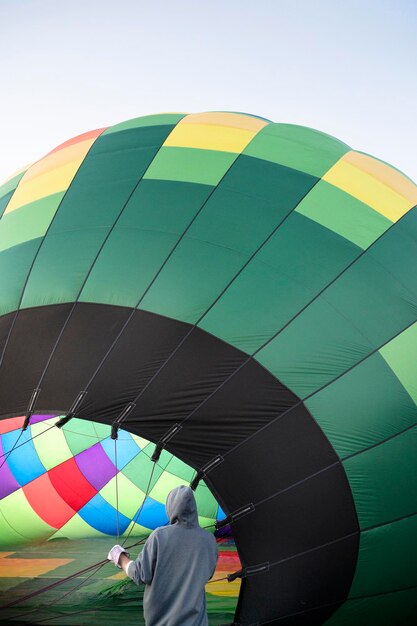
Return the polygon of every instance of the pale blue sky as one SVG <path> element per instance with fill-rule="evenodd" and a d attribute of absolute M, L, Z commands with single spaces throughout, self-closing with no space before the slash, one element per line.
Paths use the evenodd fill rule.
<path fill-rule="evenodd" d="M 356 148 L 392 163 L 417 181 L 417 0 L 205 0 L 146 0 L 0 0 L 0 45 L 1 83 L 0 114 L 0 180 L 68 138 L 85 131 L 152 112 L 222 110 L 246 111 L 278 121 L 307 125 L 334 135 Z"/>

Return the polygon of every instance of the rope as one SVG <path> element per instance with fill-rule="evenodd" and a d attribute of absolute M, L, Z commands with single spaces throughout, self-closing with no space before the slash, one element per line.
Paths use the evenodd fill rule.
<path fill-rule="evenodd" d="M 77 615 L 89 613 L 98 610 L 96 606 L 93 608 L 87 609 L 83 609 L 75 612 L 69 613 L 61 613 L 58 615 L 52 616 L 48 618 L 42 619 L 42 623 L 51 621 L 60 618 L 67 617 L 71 617 L 75 615 Z"/>
<path fill-rule="evenodd" d="M 33 592 L 19 599 L 13 601 L 1 607 L 0 608 L 3 609 L 10 608 L 14 606 L 48 591 L 62 584 L 96 568 L 100 568 L 110 561 L 106 558 L 65 578 L 54 582 L 47 586 Z M 131 534 L 135 524 L 139 517 L 149 493 L 156 464 L 154 461 L 144 497 L 142 502 L 132 522 L 133 522 L 131 527 L 122 544 L 123 548 Z M 143 538 L 126 548 L 130 549 L 138 545 L 143 542 Z M 78 588 L 87 581 L 82 581 L 77 588 Z M 117 503 L 117 515 L 118 513 L 118 501 Z M 22 430 L 19 436 L 20 437 L 23 431 Z"/>
<path fill-rule="evenodd" d="M 14 450 L 18 447 L 17 445 L 24 431 L 22 430 L 20 430 L 20 432 L 14 444 L 8 453 L 2 454 L 2 458 L 3 456 L 4 458 L 0 466 L 0 470 L 6 462 L 9 457 Z"/>
<path fill-rule="evenodd" d="M 129 524 L 128 529 L 131 523 L 132 525 L 124 540 L 121 545 L 124 547 L 124 545 L 130 536 L 136 523 L 139 518 L 142 511 L 147 497 L 148 497 L 153 476 L 156 464 L 154 461 L 152 468 L 146 491 L 142 502 L 133 520 Z"/>
<path fill-rule="evenodd" d="M 62 584 L 80 576 L 97 568 L 97 572 L 102 566 L 111 563 L 107 558 L 100 561 L 78 571 L 66 577 L 30 593 L 7 604 L 0 607 L 1 610 L 7 609 L 39 595 L 47 592 Z M 147 537 L 146 537 L 125 548 L 128 550 L 146 541 Z M 87 577 L 76 587 L 78 588 L 91 577 Z M 75 588 L 66 594 L 67 595 L 76 589 Z"/>
<path fill-rule="evenodd" d="M 0 607 L 3 610 L 10 608 L 53 589 L 87 572 L 92 572 L 88 576 L 72 589 L 67 592 L 63 595 L 47 604 L 47 607 L 60 601 L 74 592 L 82 586 L 105 565 L 111 562 L 107 558 L 80 570 L 66 577 L 39 589 Z M 147 537 L 143 537 L 125 548 L 129 550 L 142 544 L 147 540 Z M 222 578 L 209 581 L 207 584 L 228 580 L 228 576 Z M 147 496 L 145 496 L 141 506 L 136 515 L 135 520 L 139 518 L 140 513 Z M 35 609 L 26 613 L 18 617 L 23 617 L 39 611 L 41 609 Z M 90 609 L 68 614 L 73 615 L 87 612 L 95 609 Z M 60 616 L 56 616 L 41 621 L 47 621 L 55 619 Z M 215 526 L 211 524 L 204 527 L 205 529 Z M 153 470 L 148 485 L 148 490 L 151 482 Z M 129 533 L 122 545 L 128 540 Z M 154 463 L 152 470 L 156 467 Z"/>
<path fill-rule="evenodd" d="M 228 576 L 224 576 L 226 577 L 221 577 L 223 578 L 209 580 L 206 584 L 210 584 L 219 582 L 223 581 L 228 580 Z"/>
<path fill-rule="evenodd" d="M 93 572 L 92 572 L 84 579 L 72 589 L 66 592 L 66 593 L 47 604 L 46 607 L 49 607 L 61 601 L 76 591 L 97 573 L 105 564 L 110 562 L 107 559 L 105 562 L 101 562 Z M 229 580 L 227 575 L 218 579 L 213 579 L 207 582 L 207 584 L 211 584 Z M 21 615 L 19 615 L 19 619 L 25 617 L 34 613 L 39 612 L 40 609 L 36 608 Z M 65 615 L 72 616 L 78 614 L 86 613 L 96 609 L 91 609 L 83 610 L 67 614 Z M 142 539 L 127 547 L 128 550 L 144 542 L 148 538 L 142 538 Z M 42 620 L 43 622 L 50 621 L 62 616 L 60 615 L 54 616 Z M 58 584 L 62 584 L 70 579 L 68 576 L 66 579 L 62 579 Z M 214 526 L 214 524 L 203 527 L 206 529 Z M 42 588 L 39 593 L 46 591 L 46 588 Z M 1 608 L 7 608 L 6 606 Z"/>
<path fill-rule="evenodd" d="M 70 613 L 68 613 L 52 616 L 41 621 L 44 622 L 52 621 L 56 619 L 64 617 L 68 617 L 77 615 L 84 614 L 97 610 L 97 607 L 81 610 Z M 210 584 L 228 580 L 227 576 L 221 578 L 209 581 L 205 584 Z M 72 590 L 60 598 L 60 600 L 74 591 L 86 581 L 83 581 L 82 583 Z M 23 614 L 18 617 L 23 617 L 33 612 Z M 93 575 L 91 575 L 87 578 L 89 578 Z M 46 605 L 49 606 L 51 605 Z"/>
<path fill-rule="evenodd" d="M 114 441 L 115 466 L 116 466 L 115 484 L 116 496 L 116 516 L 117 538 L 117 543 L 119 543 L 120 539 L 120 534 L 119 511 L 119 503 L 118 480 L 118 475 L 119 469 L 118 471 L 117 450 L 117 437 Z"/>
<path fill-rule="evenodd" d="M 132 527 L 122 543 L 123 548 L 130 535 L 136 522 L 140 515 L 147 497 L 149 493 L 155 468 L 156 463 L 153 464 L 148 483 L 143 500 L 132 522 Z M 117 539 L 119 544 L 120 538 L 119 513 L 118 483 L 117 482 L 117 472 L 116 474 L 116 498 L 117 532 Z M 105 561 L 95 564 L 98 566 L 97 570 L 90 575 L 72 590 L 64 595 L 68 595 L 80 587 L 86 582 L 107 563 L 109 562 L 107 558 Z M 143 543 L 144 539 L 142 538 L 127 548 L 130 549 Z M 118 469 L 117 460 L 117 437 L 115 440 L 115 461 L 116 469 Z M 171 458 L 167 464 L 171 461 Z"/>
<path fill-rule="evenodd" d="M 80 570 L 66 577 L 39 589 L 32 592 L 22 597 L 8 603 L 0 608 L 3 610 L 14 606 L 23 602 L 46 592 L 53 589 L 58 586 L 83 574 L 89 572 L 99 566 L 103 565 L 107 562 L 109 562 L 107 558 L 101 561 Z"/>
<path fill-rule="evenodd" d="M 0 608 L 3 609 L 10 608 L 14 606 L 48 591 L 72 579 L 97 568 L 99 569 L 110 561 L 106 558 L 65 578 L 50 584 L 19 599 L 13 601 L 1 607 Z M 129 532 L 125 538 L 122 545 L 124 545 L 128 539 L 141 512 L 149 492 L 155 468 L 156 463 L 153 463 L 152 469 L 145 494 L 144 498 L 133 520 L 132 526 Z M 130 546 L 126 549 L 129 549 L 138 545 L 143 542 L 143 538 Z M 87 579 L 81 582 L 78 588 L 88 580 L 89 576 Z M 117 503 L 117 515 L 118 513 L 118 501 Z M 20 437 L 23 431 L 22 430 L 19 436 Z"/>
<path fill-rule="evenodd" d="M 0 455 L 0 458 L 6 457 L 3 462 L 1 466 L 0 464 L 0 469 L 7 460 L 8 456 L 15 450 L 20 448 L 36 438 L 42 435 L 50 430 L 56 426 L 54 424 L 43 431 L 32 436 L 20 444 L 18 446 L 17 443 L 20 438 L 20 437 L 24 431 L 22 429 L 21 431 L 17 441 L 8 453 L 4 453 Z"/>
<path fill-rule="evenodd" d="M 147 497 L 148 497 L 152 482 L 153 475 L 155 470 L 156 462 L 153 462 L 152 468 L 145 493 L 142 503 L 131 523 L 132 525 L 129 531 L 121 545 L 124 547 L 124 545 L 128 539 L 142 511 Z M 79 588 L 93 576 L 96 572 L 92 572 L 89 576 L 72 590 L 63 596 L 63 598 Z M 148 538 L 142 538 L 126 548 L 129 550 L 143 543 Z M 118 504 L 118 493 L 117 482 L 116 485 L 116 498 L 117 516 L 119 515 Z M 107 560 L 101 563 L 97 563 L 98 567 L 97 572 L 104 565 L 110 561 Z M 117 439 L 115 439 L 115 453 L 116 469 L 117 467 L 117 455 L 116 457 L 117 450 L 116 443 Z M 166 465 L 165 470 L 173 458 L 171 457 Z M 118 543 L 119 541 L 119 526 L 118 528 Z M 80 613 L 84 613 L 84 611 L 79 612 Z M 49 619 L 56 619 L 54 617 Z"/>
<path fill-rule="evenodd" d="M 97 568 L 77 585 L 73 588 L 65 593 L 64 595 L 60 596 L 53 600 L 49 603 L 43 606 L 47 608 L 58 602 L 62 601 L 63 599 L 71 594 L 77 590 L 98 572 L 106 563 L 103 563 L 97 567 Z M 36 608 L 20 615 L 19 614 L 19 619 L 35 613 L 37 613 L 42 609 Z M 51 619 L 55 619 L 55 617 L 49 618 L 41 621 L 48 621 Z M 65 580 L 62 581 L 65 582 Z"/>

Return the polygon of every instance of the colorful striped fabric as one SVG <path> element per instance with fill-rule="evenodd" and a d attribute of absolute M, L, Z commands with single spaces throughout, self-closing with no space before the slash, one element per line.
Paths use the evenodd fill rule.
<path fill-rule="evenodd" d="M 149 493 L 145 498 L 154 444 L 140 437 L 121 430 L 117 444 L 117 468 L 114 442 L 110 437 L 110 427 L 76 419 L 62 429 L 50 428 L 58 419 L 54 415 L 34 415 L 31 421 L 31 425 L 19 443 L 23 444 L 8 455 L 19 435 L 23 420 L 22 416 L 0 422 L 0 455 L 6 460 L 0 469 L 0 549 L 30 542 L 49 539 L 113 536 L 130 534 L 145 536 L 155 528 L 166 523 L 165 501 L 170 490 L 181 484 L 188 484 L 196 472 L 171 454 L 164 452 L 156 468 Z M 213 527 L 214 522 L 224 516 L 207 487 L 202 482 L 196 491 L 200 525 Z"/>

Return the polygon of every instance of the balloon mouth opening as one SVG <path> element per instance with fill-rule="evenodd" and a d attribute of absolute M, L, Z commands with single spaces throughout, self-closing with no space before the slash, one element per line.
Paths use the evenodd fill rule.
<path fill-rule="evenodd" d="M 22 430 L 26 416 L 16 415 L 0 420 L 0 510 L 5 522 L 5 532 L 0 533 L 0 549 L 17 545 L 36 544 L 55 539 L 81 539 L 89 537 L 115 537 L 147 535 L 157 527 L 168 523 L 165 507 L 166 498 L 170 490 L 179 484 L 190 484 L 196 471 L 177 457 L 165 450 L 156 464 L 152 462 L 155 443 L 121 428 L 115 441 L 111 437 L 111 425 L 74 417 L 60 428 L 55 425 L 63 415 L 61 411 L 38 411 L 30 416 L 28 429 Z M 224 519 L 225 515 L 209 488 L 202 481 L 196 492 L 200 525 L 214 532 L 216 522 Z M 231 528 L 226 526 L 215 533 L 219 539 L 231 537 Z"/>

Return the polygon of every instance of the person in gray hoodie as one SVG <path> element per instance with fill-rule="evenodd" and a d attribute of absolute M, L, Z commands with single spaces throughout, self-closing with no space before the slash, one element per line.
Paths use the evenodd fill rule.
<path fill-rule="evenodd" d="M 117 566 L 123 568 L 126 573 L 137 585 L 145 584 L 144 601 L 144 614 L 146 626 L 207 626 L 208 622 L 206 606 L 205 585 L 214 573 L 218 556 L 217 546 L 214 536 L 200 527 L 198 523 L 197 508 L 194 494 L 190 487 L 181 485 L 170 492 L 167 497 L 166 510 L 170 524 L 156 529 L 149 536 L 141 552 L 135 561 L 130 560 L 124 548 L 118 545 L 113 547 L 108 556 Z"/>

